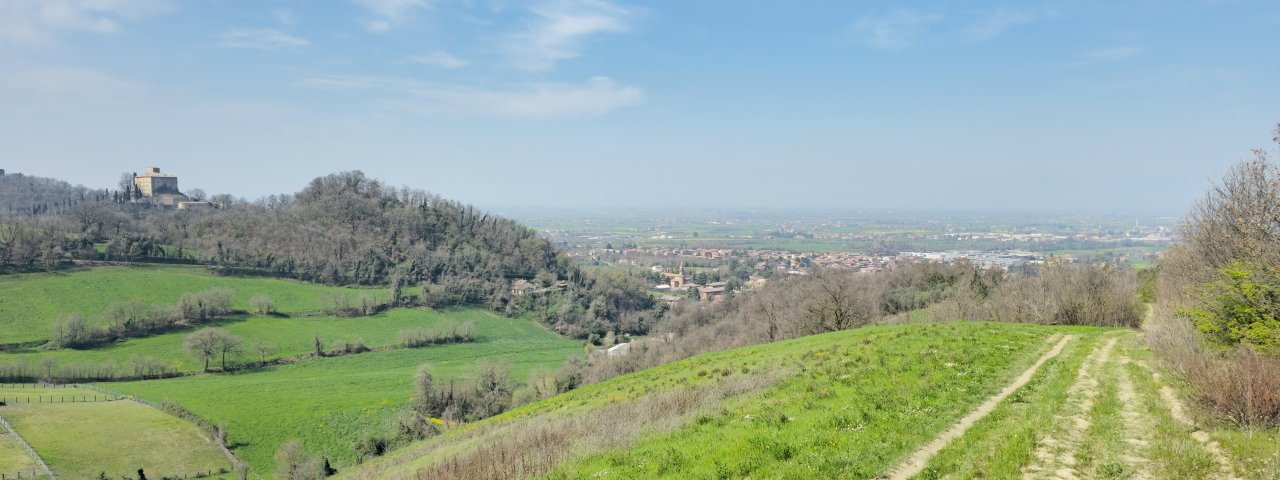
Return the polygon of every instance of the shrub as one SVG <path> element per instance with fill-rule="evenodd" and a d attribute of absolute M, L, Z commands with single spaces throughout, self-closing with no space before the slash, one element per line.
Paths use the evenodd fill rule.
<path fill-rule="evenodd" d="M 1183 311 L 1208 338 L 1224 345 L 1248 344 L 1268 354 L 1280 354 L 1280 276 L 1271 268 L 1237 262 L 1221 271 L 1221 278 L 1209 284 L 1202 295 L 1204 299 Z"/>
<path fill-rule="evenodd" d="M 276 470 L 276 477 L 285 480 L 319 480 L 325 477 L 322 460 L 306 452 L 298 440 L 292 440 L 282 444 L 275 454 Z"/>
<path fill-rule="evenodd" d="M 250 301 L 250 305 L 254 312 L 263 315 L 274 314 L 276 311 L 276 307 L 273 301 L 268 297 L 264 295 L 255 295 Z"/>
<path fill-rule="evenodd" d="M 1280 426 L 1280 361 L 1259 354 L 1247 346 L 1242 346 L 1235 349 L 1223 358 L 1212 360 L 1189 372 L 1188 380 L 1195 387 L 1198 399 L 1214 414 L 1246 427 Z"/>

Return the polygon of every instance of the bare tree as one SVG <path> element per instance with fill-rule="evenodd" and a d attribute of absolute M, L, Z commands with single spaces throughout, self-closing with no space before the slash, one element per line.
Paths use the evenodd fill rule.
<path fill-rule="evenodd" d="M 299 441 L 295 439 L 284 443 L 277 451 L 275 455 L 276 467 L 276 477 L 284 480 L 319 480 L 324 478 L 323 464 L 321 459 L 306 452 Z"/>
<path fill-rule="evenodd" d="M 266 356 L 273 355 L 276 353 L 276 347 L 272 343 L 260 340 L 255 342 L 253 348 L 254 353 L 260 357 L 260 365 L 265 365 L 265 360 Z"/>
<path fill-rule="evenodd" d="M 222 329 L 206 327 L 188 336 L 184 341 L 184 348 L 190 355 L 204 361 L 203 371 L 208 371 L 209 363 L 214 356 L 221 356 L 221 368 L 226 371 L 226 364 L 227 356 L 239 353 L 242 342 L 241 337 L 233 335 Z"/>

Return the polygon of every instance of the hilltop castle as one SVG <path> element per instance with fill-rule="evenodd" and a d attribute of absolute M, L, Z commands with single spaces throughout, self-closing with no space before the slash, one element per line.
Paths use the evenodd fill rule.
<path fill-rule="evenodd" d="M 198 208 L 207 208 L 213 206 L 208 202 L 198 199 L 194 199 L 182 193 L 178 187 L 178 178 L 174 175 L 161 172 L 158 167 L 150 166 L 142 175 L 134 174 L 132 191 L 129 196 L 133 203 L 148 203 L 159 206 L 174 207 L 179 209 Z"/>

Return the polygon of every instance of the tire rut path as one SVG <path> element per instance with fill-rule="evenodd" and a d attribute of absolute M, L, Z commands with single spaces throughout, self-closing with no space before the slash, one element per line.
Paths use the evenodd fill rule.
<path fill-rule="evenodd" d="M 1024 371 L 1011 383 L 995 395 L 989 398 L 951 427 L 905 459 L 885 477 L 891 480 L 906 480 L 920 473 L 925 467 L 928 461 L 949 443 L 960 437 L 975 423 L 993 411 L 1003 400 L 1030 381 L 1042 365 L 1060 354 L 1066 345 L 1077 337 L 1073 335 L 1068 335 L 1060 339 L 1057 344 L 1039 358 L 1034 364 Z"/>

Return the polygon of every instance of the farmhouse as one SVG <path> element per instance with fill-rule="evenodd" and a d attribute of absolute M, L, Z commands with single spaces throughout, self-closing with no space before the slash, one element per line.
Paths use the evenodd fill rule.
<path fill-rule="evenodd" d="M 700 287 L 698 288 L 699 298 L 702 301 L 715 301 L 722 298 L 726 292 L 726 287 L 722 285 L 720 286 L 712 286 Z"/>
<path fill-rule="evenodd" d="M 535 284 L 524 279 L 519 279 L 512 283 L 511 293 L 515 295 L 524 295 L 533 292 L 536 286 Z"/>

